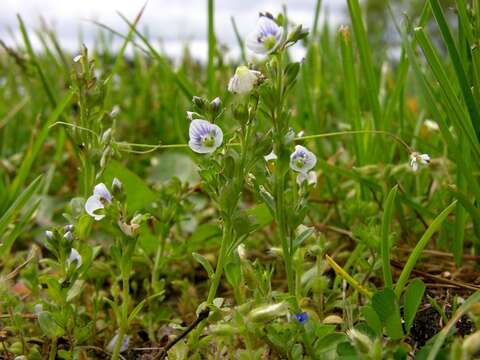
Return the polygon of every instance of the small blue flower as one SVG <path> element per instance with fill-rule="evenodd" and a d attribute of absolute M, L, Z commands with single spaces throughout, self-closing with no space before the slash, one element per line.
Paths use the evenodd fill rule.
<path fill-rule="evenodd" d="M 255 28 L 248 36 L 246 40 L 246 45 L 249 49 L 255 53 L 263 55 L 268 54 L 276 50 L 282 39 L 283 32 L 283 28 L 277 25 L 275 21 L 267 16 L 261 15 Z"/>
<path fill-rule="evenodd" d="M 290 165 L 291 169 L 295 171 L 300 173 L 307 174 L 315 165 L 317 160 L 315 154 L 310 151 L 304 147 L 300 145 L 295 145 L 295 151 L 291 154 L 290 159 Z"/>
<path fill-rule="evenodd" d="M 305 324 L 308 319 L 308 313 L 306 312 L 300 312 L 302 313 L 298 313 L 294 314 L 295 319 L 301 324 Z"/>
<path fill-rule="evenodd" d="M 222 143 L 223 139 L 223 133 L 220 127 L 205 120 L 197 119 L 193 119 L 190 125 L 189 132 L 190 141 L 189 139 L 189 147 L 195 152 L 202 154 L 211 153 L 215 151 Z"/>

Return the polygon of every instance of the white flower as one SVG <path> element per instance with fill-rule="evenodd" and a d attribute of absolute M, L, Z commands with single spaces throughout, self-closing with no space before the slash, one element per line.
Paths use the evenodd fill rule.
<path fill-rule="evenodd" d="M 124 352 L 128 349 L 130 338 L 130 336 L 125 334 L 122 340 L 122 344 L 120 348 L 120 353 Z M 107 346 L 106 350 L 111 353 L 113 353 L 119 334 L 117 333 L 110 341 Z"/>
<path fill-rule="evenodd" d="M 77 55 L 73 58 L 74 63 L 75 62 L 78 62 L 82 59 L 83 55 L 79 54 Z"/>
<path fill-rule="evenodd" d="M 415 172 L 419 169 L 419 164 L 426 165 L 430 164 L 430 156 L 427 154 L 420 154 L 417 152 L 413 152 L 410 156 L 410 165 L 413 171 Z"/>
<path fill-rule="evenodd" d="M 43 310 L 43 305 L 41 304 L 35 304 L 34 309 L 34 314 L 39 315 Z"/>
<path fill-rule="evenodd" d="M 291 169 L 297 172 L 307 174 L 307 172 L 311 170 L 315 165 L 317 160 L 315 154 L 310 151 L 304 147 L 300 145 L 295 145 L 295 151 L 291 154 L 290 159 L 290 165 Z"/>
<path fill-rule="evenodd" d="M 237 68 L 234 75 L 230 80 L 228 86 L 228 91 L 237 94 L 243 95 L 248 93 L 252 91 L 257 84 L 262 74 L 258 71 L 249 69 L 248 67 L 242 65 Z"/>
<path fill-rule="evenodd" d="M 265 154 L 264 158 L 266 162 L 273 161 L 277 159 L 277 155 L 275 154 L 273 150 L 268 154 L 266 156 Z"/>
<path fill-rule="evenodd" d="M 66 241 L 71 242 L 73 241 L 74 237 L 72 232 L 71 231 L 67 231 L 64 235 L 65 236 L 63 236 Z"/>
<path fill-rule="evenodd" d="M 218 97 L 217 97 L 210 102 L 211 109 L 215 111 L 216 110 L 221 106 L 221 99 Z"/>
<path fill-rule="evenodd" d="M 296 180 L 298 185 L 301 186 L 302 183 L 306 181 L 308 185 L 316 185 L 317 181 L 317 176 L 315 172 L 316 171 L 309 171 L 308 173 L 300 172 L 297 176 Z"/>
<path fill-rule="evenodd" d="M 123 184 L 122 183 L 119 179 L 115 177 L 112 181 L 112 192 L 115 194 L 117 194 L 121 192 L 123 188 Z"/>
<path fill-rule="evenodd" d="M 52 240 L 54 235 L 52 231 L 48 230 L 45 231 L 45 236 L 46 236 L 48 240 Z"/>
<path fill-rule="evenodd" d="M 222 143 L 223 139 L 223 133 L 220 127 L 205 120 L 195 119 L 191 122 L 189 129 L 189 146 L 194 152 L 202 154 L 211 153 L 215 151 Z"/>
<path fill-rule="evenodd" d="M 75 261 L 77 262 L 76 266 L 77 270 L 82 264 L 82 258 L 81 256 L 75 248 L 72 248 L 70 254 L 69 258 L 66 261 L 68 265 L 70 265 Z"/>
<path fill-rule="evenodd" d="M 425 127 L 429 130 L 434 131 L 435 131 L 439 130 L 439 126 L 438 123 L 433 120 L 429 119 L 426 119 L 424 122 Z"/>
<path fill-rule="evenodd" d="M 99 182 L 94 188 L 93 195 L 88 198 L 85 204 L 85 211 L 97 221 L 102 220 L 105 216 L 105 214 L 96 214 L 95 211 L 105 208 L 105 203 L 111 203 L 112 197 L 105 184 Z"/>
<path fill-rule="evenodd" d="M 269 17 L 261 15 L 254 30 L 247 36 L 246 41 L 246 45 L 249 49 L 255 53 L 263 55 L 268 54 L 275 50 L 276 50 L 282 39 L 283 32 L 283 28 L 277 25 L 277 23 Z"/>

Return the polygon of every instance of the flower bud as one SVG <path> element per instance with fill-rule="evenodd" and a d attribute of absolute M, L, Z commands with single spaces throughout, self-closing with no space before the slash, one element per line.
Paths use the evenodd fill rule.
<path fill-rule="evenodd" d="M 68 224 L 64 226 L 64 233 L 69 232 L 73 232 L 74 230 L 74 225 L 72 224 Z"/>
<path fill-rule="evenodd" d="M 121 193 L 123 189 L 123 185 L 121 181 L 117 178 L 115 177 L 112 182 L 112 192 L 114 196 L 119 194 Z"/>
<path fill-rule="evenodd" d="M 200 97 L 196 96 L 195 95 L 192 99 L 193 104 L 197 107 L 198 107 L 198 109 L 202 111 L 206 109 L 205 108 L 207 104 L 206 100 Z"/>
<path fill-rule="evenodd" d="M 372 348 L 373 344 L 370 338 L 366 335 L 359 331 L 355 329 L 349 329 L 348 331 L 347 329 L 347 334 L 354 344 L 358 351 L 362 354 L 368 354 Z"/>
<path fill-rule="evenodd" d="M 45 236 L 46 236 L 48 240 L 52 240 L 54 235 L 52 231 L 48 230 L 46 231 L 45 232 Z"/>
<path fill-rule="evenodd" d="M 102 134 L 102 138 L 101 140 L 102 144 L 106 145 L 107 144 L 110 142 L 112 133 L 112 129 L 110 128 L 109 128 Z"/>
<path fill-rule="evenodd" d="M 210 102 L 210 110 L 214 113 L 215 113 L 219 110 L 222 103 L 220 98 L 218 97 L 215 98 L 215 99 Z"/>
<path fill-rule="evenodd" d="M 249 319 L 254 322 L 267 322 L 279 317 L 284 316 L 288 313 L 288 305 L 284 302 L 280 302 L 282 303 L 270 304 L 261 306 L 254 309 L 247 315 Z"/>
<path fill-rule="evenodd" d="M 72 232 L 71 231 L 67 231 L 64 235 L 65 236 L 63 236 L 66 241 L 71 242 L 73 241 L 74 237 Z"/>

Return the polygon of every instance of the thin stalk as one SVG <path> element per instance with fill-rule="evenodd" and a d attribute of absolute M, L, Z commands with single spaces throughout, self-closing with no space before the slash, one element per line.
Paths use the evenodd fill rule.
<path fill-rule="evenodd" d="M 56 359 L 57 349 L 57 340 L 59 340 L 55 337 L 56 338 L 52 339 L 51 348 L 49 354 L 49 360 L 54 360 Z"/>
<path fill-rule="evenodd" d="M 214 83 L 215 83 L 214 79 L 215 73 L 214 62 L 216 42 L 215 36 L 214 25 L 214 0 L 207 0 L 208 2 L 208 54 L 207 75 L 207 79 L 208 93 L 210 97 L 213 96 L 214 88 Z"/>
<path fill-rule="evenodd" d="M 229 243 L 230 245 L 231 235 L 232 229 L 233 229 L 231 224 L 230 219 L 225 219 L 225 226 L 224 226 L 222 239 L 220 252 L 215 271 L 209 291 L 207 299 L 207 304 L 212 304 L 217 292 L 223 272 L 224 263 L 226 259 L 227 251 Z"/>
<path fill-rule="evenodd" d="M 122 275 L 122 296 L 121 317 L 120 328 L 117 339 L 112 356 L 112 360 L 118 360 L 119 358 L 122 343 L 127 331 L 128 323 L 128 318 L 129 296 L 129 273 Z"/>
<path fill-rule="evenodd" d="M 353 130 L 348 131 L 342 131 L 317 134 L 294 138 L 294 142 L 298 142 L 308 140 L 348 135 L 367 134 L 372 134 L 388 136 L 396 141 L 400 144 L 410 153 L 414 151 L 407 143 L 398 136 L 387 131 L 377 130 Z M 146 154 L 158 150 L 174 148 L 188 148 L 189 144 L 159 144 L 155 145 L 151 144 L 134 143 L 118 141 L 114 143 L 119 147 L 120 151 L 139 154 Z M 228 147 L 237 147 L 241 146 L 241 143 L 235 142 L 224 144 Z M 132 150 L 131 147 L 135 147 L 149 149 L 147 150 Z M 63 124 L 62 122 L 58 122 L 55 124 Z M 70 123 L 69 126 L 73 126 Z"/>

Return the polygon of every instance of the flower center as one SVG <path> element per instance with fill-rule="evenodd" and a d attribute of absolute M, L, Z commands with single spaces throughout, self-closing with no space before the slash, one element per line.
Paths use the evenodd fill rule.
<path fill-rule="evenodd" d="M 209 132 L 208 134 L 202 137 L 201 141 L 203 146 L 208 147 L 213 147 L 215 144 L 215 140 L 213 132 Z"/>
<path fill-rule="evenodd" d="M 262 39 L 263 41 L 264 47 L 269 50 L 273 48 L 276 44 L 276 39 L 274 35 L 268 35 Z"/>
<path fill-rule="evenodd" d="M 296 159 L 295 162 L 296 166 L 299 168 L 303 168 L 305 164 L 303 158 L 300 157 Z"/>

